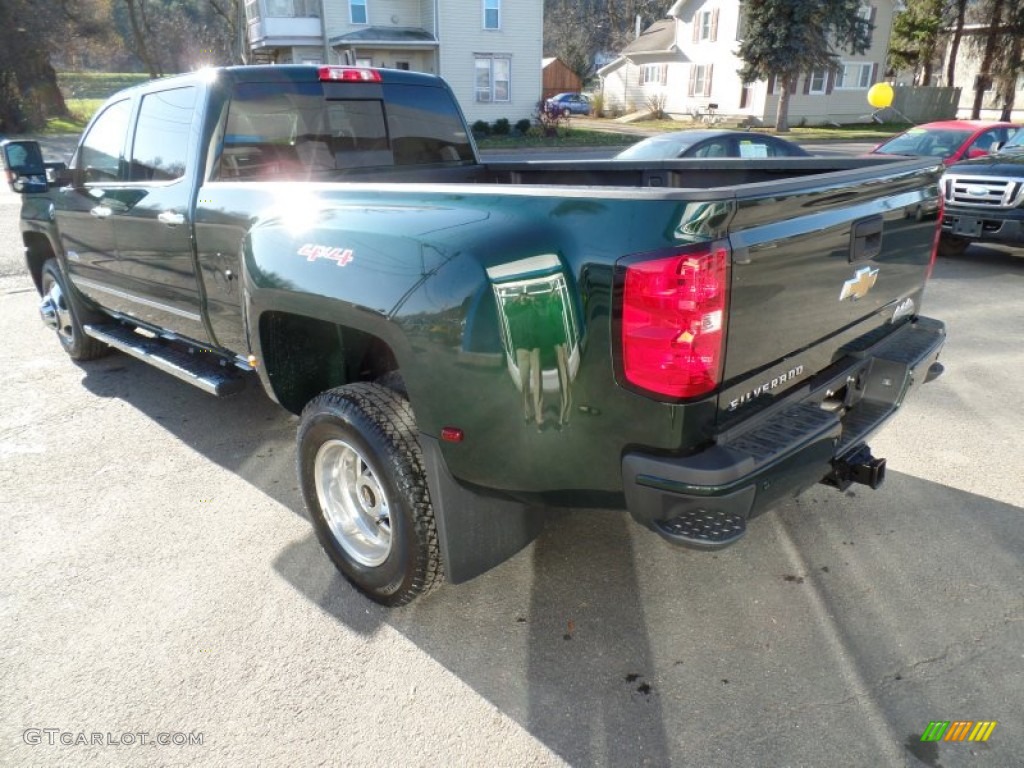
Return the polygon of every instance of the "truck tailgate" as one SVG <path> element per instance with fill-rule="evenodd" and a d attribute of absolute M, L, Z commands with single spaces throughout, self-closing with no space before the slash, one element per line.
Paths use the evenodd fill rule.
<path fill-rule="evenodd" d="M 936 219 L 914 216 L 922 200 L 933 201 L 941 166 L 919 163 L 899 164 L 881 178 L 876 167 L 863 178 L 849 173 L 823 175 L 818 186 L 808 190 L 806 178 L 793 184 L 749 185 L 739 189 L 736 212 L 730 226 L 732 270 L 723 382 L 719 404 L 719 423 L 765 404 L 848 354 L 876 342 L 916 313 L 932 257 Z"/>

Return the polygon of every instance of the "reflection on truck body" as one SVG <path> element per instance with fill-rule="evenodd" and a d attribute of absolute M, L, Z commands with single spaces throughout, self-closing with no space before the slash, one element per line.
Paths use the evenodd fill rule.
<path fill-rule="evenodd" d="M 572 405 L 571 385 L 579 366 L 579 330 L 576 316 L 562 265 L 557 256 L 548 253 L 487 269 L 498 309 L 502 341 L 509 373 L 521 395 L 524 421 L 535 423 L 539 432 L 549 420 L 545 411 L 545 393 L 558 392 L 558 405 L 550 421 L 559 428 L 569 423 Z"/>

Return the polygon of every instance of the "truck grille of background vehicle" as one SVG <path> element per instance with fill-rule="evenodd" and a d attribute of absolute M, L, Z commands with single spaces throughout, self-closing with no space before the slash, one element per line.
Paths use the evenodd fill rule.
<path fill-rule="evenodd" d="M 1024 203 L 1024 183 L 1017 179 L 947 175 L 942 180 L 942 194 L 947 205 L 952 204 L 971 207 L 1006 208 L 1014 208 Z"/>
<path fill-rule="evenodd" d="M 671 542 L 679 545 L 702 549 L 717 549 L 732 545 L 746 533 L 746 520 L 741 516 L 718 511 L 690 510 L 668 521 L 655 521 L 655 528 L 658 533 Z"/>
<path fill-rule="evenodd" d="M 215 396 L 225 396 L 237 393 L 245 387 L 245 379 L 236 373 L 233 368 L 220 365 L 222 357 L 208 350 L 190 354 L 187 349 L 177 344 L 158 339 L 145 338 L 126 325 L 112 324 L 83 326 L 86 334 L 112 347 L 152 365 Z"/>

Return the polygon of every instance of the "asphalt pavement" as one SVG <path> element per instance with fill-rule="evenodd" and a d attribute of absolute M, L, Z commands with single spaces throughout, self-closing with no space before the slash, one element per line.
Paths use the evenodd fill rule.
<path fill-rule="evenodd" d="M 34 290 L 21 265 L 16 196 L 2 189 L 0 199 L 0 563 L 0 764 L 11 766 L 209 765 L 528 766 L 1021 766 L 1024 762 L 1024 422 L 1019 383 L 1024 380 L 1024 259 L 1005 249 L 971 247 L 964 257 L 938 261 L 923 310 L 949 324 L 944 377 L 922 388 L 871 446 L 890 461 L 884 488 L 839 493 L 820 486 L 756 520 L 740 544 L 716 554 L 678 550 L 630 521 L 624 512 L 584 510 L 556 517 L 539 539 L 507 563 L 464 585 L 448 586 L 402 610 L 386 611 L 354 593 L 319 550 L 293 477 L 295 420 L 255 388 L 221 401 L 121 354 L 76 366 L 39 321 Z M 985 743 L 920 741 L 930 721 L 997 721 Z"/>

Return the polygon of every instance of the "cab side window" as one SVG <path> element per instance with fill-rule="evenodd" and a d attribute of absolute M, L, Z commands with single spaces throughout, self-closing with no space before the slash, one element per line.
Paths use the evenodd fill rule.
<path fill-rule="evenodd" d="M 147 94 L 142 100 L 135 132 L 128 177 L 133 181 L 170 181 L 183 177 L 186 170 L 192 121 L 198 88 L 191 86 Z"/>
<path fill-rule="evenodd" d="M 100 115 L 85 137 L 78 152 L 76 167 L 84 172 L 84 182 L 116 181 L 121 178 L 120 163 L 131 116 L 131 101 L 126 99 L 111 105 Z"/>

